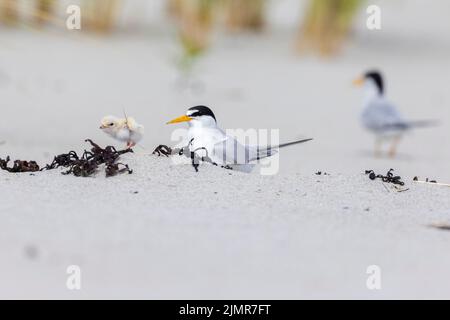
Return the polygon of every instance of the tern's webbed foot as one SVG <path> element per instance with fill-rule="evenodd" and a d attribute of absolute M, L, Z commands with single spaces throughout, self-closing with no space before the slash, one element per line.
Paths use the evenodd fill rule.
<path fill-rule="evenodd" d="M 172 154 L 172 149 L 169 147 L 165 145 L 159 145 L 153 152 L 152 154 L 159 156 L 163 155 L 167 157 Z"/>

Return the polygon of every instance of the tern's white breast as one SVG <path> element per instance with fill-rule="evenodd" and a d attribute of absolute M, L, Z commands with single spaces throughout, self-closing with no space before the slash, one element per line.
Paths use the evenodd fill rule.
<path fill-rule="evenodd" d="M 123 128 L 119 130 L 118 129 L 116 136 L 117 139 L 121 141 L 125 142 L 129 141 L 130 137 L 130 132 L 127 128 Z"/>

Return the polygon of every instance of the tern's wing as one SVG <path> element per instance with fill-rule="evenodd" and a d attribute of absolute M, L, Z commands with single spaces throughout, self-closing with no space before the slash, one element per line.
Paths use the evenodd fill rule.
<path fill-rule="evenodd" d="M 143 134 L 143 128 L 144 127 L 140 126 L 136 128 L 135 129 L 135 130 L 130 131 L 130 137 L 133 142 L 137 143 L 142 140 Z"/>
<path fill-rule="evenodd" d="M 135 123 L 129 128 L 130 130 L 130 136 L 131 140 L 135 142 L 135 143 L 139 142 L 142 138 L 144 134 L 144 126 L 141 125 L 137 123 Z"/>
<path fill-rule="evenodd" d="M 133 141 L 133 142 L 137 143 L 142 139 L 144 132 L 144 127 L 138 123 L 136 121 L 133 117 L 127 117 L 125 118 L 124 119 L 124 129 L 127 129 L 129 132 L 129 140 Z"/>
<path fill-rule="evenodd" d="M 231 167 L 234 171 L 238 171 L 248 173 L 252 171 L 256 164 L 250 163 L 251 159 L 255 157 L 257 151 L 251 147 L 247 147 L 241 144 L 233 137 L 227 135 L 223 140 L 214 144 L 213 151 L 212 161 L 219 165 Z"/>
<path fill-rule="evenodd" d="M 381 132 L 395 130 L 404 130 L 408 128 L 408 124 L 402 116 L 394 106 L 384 99 L 378 99 L 368 104 L 362 114 L 362 122 L 368 129 Z"/>
<path fill-rule="evenodd" d="M 253 161 L 258 160 L 269 157 L 276 154 L 280 148 L 302 143 L 312 140 L 313 139 L 305 139 L 282 144 L 275 146 L 267 146 L 263 147 L 257 146 L 246 146 L 241 144 L 233 137 L 227 136 L 227 139 L 220 143 L 214 144 L 214 151 L 215 159 L 219 158 L 220 161 L 217 163 L 228 164 L 237 164 L 241 165 L 243 164 L 247 164 Z"/>
<path fill-rule="evenodd" d="M 213 153 L 212 157 L 213 161 L 218 164 L 225 165 L 239 165 L 248 164 L 255 155 L 255 151 L 251 148 L 245 146 L 238 142 L 234 137 L 226 135 L 224 139 L 214 144 L 213 149 Z"/>

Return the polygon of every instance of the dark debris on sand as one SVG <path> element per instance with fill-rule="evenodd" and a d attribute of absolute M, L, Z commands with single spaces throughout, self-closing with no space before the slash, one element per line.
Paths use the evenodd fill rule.
<path fill-rule="evenodd" d="M 51 164 L 48 164 L 41 169 L 35 161 L 26 161 L 16 160 L 12 167 L 8 167 L 9 157 L 6 158 L 6 160 L 0 159 L 0 169 L 13 173 L 24 172 L 33 172 L 47 170 L 51 170 L 62 167 L 69 169 L 61 174 L 72 174 L 78 177 L 88 177 L 98 172 L 100 165 L 105 165 L 105 174 L 107 178 L 122 173 L 127 172 L 131 175 L 132 171 L 127 164 L 117 162 L 120 156 L 126 153 L 133 152 L 132 149 L 127 149 L 118 151 L 112 146 L 107 146 L 106 148 L 102 148 L 91 140 L 88 139 L 84 141 L 90 143 L 92 147 L 90 151 L 85 150 L 83 154 L 80 157 L 75 151 L 55 156 Z"/>
<path fill-rule="evenodd" d="M 370 180 L 380 179 L 384 182 L 402 186 L 404 186 L 405 183 L 402 181 L 400 176 L 394 176 L 393 172 L 394 170 L 395 169 L 390 169 L 386 174 L 386 175 L 377 174 L 372 170 L 366 170 L 364 174 L 369 175 Z"/>
<path fill-rule="evenodd" d="M 16 160 L 13 162 L 13 166 L 9 167 L 8 166 L 9 161 L 10 163 L 10 158 L 9 156 L 5 158 L 7 159 L 1 159 L 0 157 L 0 169 L 3 170 L 7 171 L 11 173 L 26 172 L 35 172 L 40 170 L 39 165 L 34 161 L 28 161 Z"/>
<path fill-rule="evenodd" d="M 437 180 L 432 180 L 428 178 L 425 178 L 427 179 L 423 182 L 430 183 L 437 183 Z M 413 181 L 418 182 L 419 180 L 419 179 L 416 175 L 413 179 Z"/>

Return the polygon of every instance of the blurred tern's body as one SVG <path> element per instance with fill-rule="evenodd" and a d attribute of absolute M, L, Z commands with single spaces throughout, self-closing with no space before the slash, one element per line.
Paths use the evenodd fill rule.
<path fill-rule="evenodd" d="M 394 105 L 387 101 L 384 95 L 384 83 L 380 72 L 372 71 L 367 73 L 362 77 L 358 79 L 353 83 L 364 86 L 364 92 L 363 107 L 360 119 L 363 126 L 370 131 L 375 134 L 376 138 L 375 145 L 375 155 L 380 156 L 380 147 L 382 140 L 391 140 L 391 145 L 389 152 L 389 156 L 393 157 L 395 156 L 398 143 L 406 131 L 415 127 L 427 126 L 432 123 L 429 121 L 406 121 Z"/>

